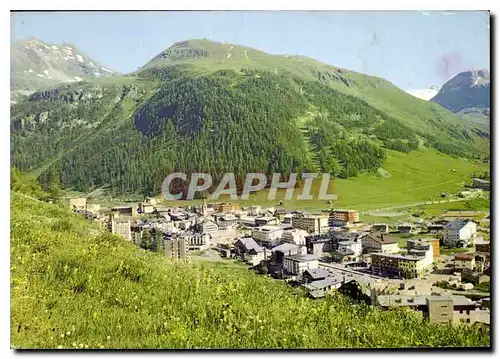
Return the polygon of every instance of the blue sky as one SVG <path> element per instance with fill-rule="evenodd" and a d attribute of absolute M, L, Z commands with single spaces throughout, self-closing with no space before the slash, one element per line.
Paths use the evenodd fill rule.
<path fill-rule="evenodd" d="M 248 12 L 211 11 L 210 12 L 61 12 L 13 13 L 11 19 L 11 42 L 31 36 L 49 43 L 69 42 L 106 67 L 124 73 L 134 71 L 176 41 L 197 38 L 204 38 L 253 47 L 273 54 L 297 54 L 312 57 L 329 64 L 385 78 L 404 90 L 427 88 L 432 85 L 441 85 L 458 72 L 475 68 L 489 68 L 489 21 L 487 12 L 471 12 L 467 11 L 445 12 L 400 11 L 386 12 L 353 11 L 349 12 L 317 12 L 272 11 Z"/>

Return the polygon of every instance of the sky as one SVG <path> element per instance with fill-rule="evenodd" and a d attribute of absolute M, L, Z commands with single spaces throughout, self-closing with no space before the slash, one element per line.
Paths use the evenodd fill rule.
<path fill-rule="evenodd" d="M 442 12 L 426 11 L 273 11 L 119 12 L 24 12 L 11 14 L 11 42 L 32 36 L 51 44 L 70 43 L 107 68 L 123 73 L 135 71 L 156 55 L 177 41 L 200 38 L 252 47 L 273 54 L 296 54 L 311 57 L 332 65 L 385 78 L 404 90 L 426 89 L 433 85 L 440 86 L 459 72 L 476 68 L 490 68 L 489 16 L 488 12 L 468 11 Z"/>

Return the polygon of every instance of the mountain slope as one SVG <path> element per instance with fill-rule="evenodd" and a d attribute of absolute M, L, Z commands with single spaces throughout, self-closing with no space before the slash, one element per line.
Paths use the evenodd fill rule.
<path fill-rule="evenodd" d="M 39 190 L 28 184 L 20 187 L 31 189 L 26 194 L 11 190 L 11 288 L 11 347 L 18 349 L 43 348 L 116 348 L 300 348 L 381 347 L 486 347 L 490 345 L 489 330 L 463 326 L 458 327 L 430 325 L 414 312 L 398 309 L 389 311 L 350 302 L 347 298 L 336 293 L 322 301 L 308 300 L 301 291 L 265 276 L 260 276 L 233 262 L 222 264 L 205 263 L 195 264 L 172 261 L 158 254 L 141 250 L 77 216 L 61 206 L 40 201 L 35 197 Z M 385 330 L 379 330 L 382 322 Z M 12 182 L 19 183 L 19 177 Z"/>
<path fill-rule="evenodd" d="M 464 110 L 473 108 L 490 109 L 490 74 L 489 70 L 483 69 L 478 70 L 468 71 L 460 73 L 444 84 L 439 93 L 431 100 L 454 112 L 459 112 Z"/>
<path fill-rule="evenodd" d="M 214 43 L 207 40 L 193 40 L 175 44 L 152 60 L 135 74 L 94 79 L 35 93 L 26 101 L 12 107 L 11 130 L 11 156 L 13 165 L 45 176 L 49 172 L 59 172 L 62 185 L 80 190 L 106 185 L 117 191 L 140 191 L 156 195 L 165 176 L 173 171 L 192 172 L 209 171 L 217 178 L 227 171 L 242 175 L 247 172 L 284 173 L 321 170 L 342 178 L 352 177 L 361 172 L 375 172 L 385 161 L 384 147 L 405 152 L 427 145 L 447 154 L 477 158 L 484 155 L 484 147 L 490 135 L 481 131 L 476 123 L 455 116 L 438 105 L 418 100 L 384 80 L 329 66 L 308 58 L 272 55 L 239 46 Z"/>
<path fill-rule="evenodd" d="M 114 75 L 114 72 L 104 67 L 84 54 L 71 44 L 64 43 L 59 45 L 47 44 L 35 38 L 28 38 L 11 44 L 11 90 L 18 90 L 33 91 L 48 88 L 61 83 L 70 82 L 77 82 L 89 78 Z"/>

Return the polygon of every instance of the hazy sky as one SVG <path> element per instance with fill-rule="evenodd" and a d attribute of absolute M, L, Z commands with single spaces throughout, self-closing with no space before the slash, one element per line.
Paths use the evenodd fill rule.
<path fill-rule="evenodd" d="M 204 38 L 252 47 L 274 54 L 297 54 L 312 57 L 329 64 L 386 78 L 404 90 L 427 88 L 432 85 L 441 85 L 458 72 L 475 68 L 489 68 L 489 13 L 469 11 L 444 12 L 401 11 L 385 12 L 319 12 L 267 11 L 251 12 L 229 11 L 212 11 L 208 12 L 40 12 L 12 13 L 12 42 L 32 35 L 47 43 L 69 42 L 106 67 L 124 73 L 134 71 L 176 41 L 197 38 Z"/>

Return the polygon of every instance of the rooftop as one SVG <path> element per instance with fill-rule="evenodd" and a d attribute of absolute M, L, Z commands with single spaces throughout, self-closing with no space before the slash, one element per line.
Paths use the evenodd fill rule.
<path fill-rule="evenodd" d="M 286 256 L 283 258 L 290 259 L 296 261 L 303 262 L 316 260 L 318 259 L 314 256 L 309 254 L 295 254 L 297 255 L 292 255 Z"/>
<path fill-rule="evenodd" d="M 392 306 L 426 306 L 428 301 L 439 301 L 452 299 L 453 305 L 458 306 L 475 305 L 472 301 L 464 296 L 453 295 L 449 296 L 416 296 L 394 295 L 379 295 L 377 298 L 378 304 L 385 307 Z"/>

